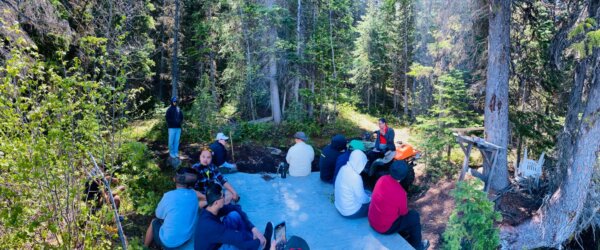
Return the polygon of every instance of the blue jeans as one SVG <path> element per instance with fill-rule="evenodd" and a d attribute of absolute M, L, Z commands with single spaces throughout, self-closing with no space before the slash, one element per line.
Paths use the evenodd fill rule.
<path fill-rule="evenodd" d="M 169 149 L 170 157 L 174 158 L 178 157 L 178 149 L 181 132 L 181 128 L 169 128 L 168 131 L 168 137 L 169 135 L 168 141 L 168 145 Z"/>
<path fill-rule="evenodd" d="M 368 203 L 364 203 L 358 211 L 353 214 L 348 216 L 343 216 L 342 214 L 343 217 L 352 219 L 356 218 L 360 218 L 365 217 L 369 214 L 368 213 L 370 202 Z"/>
<path fill-rule="evenodd" d="M 222 220 L 226 228 L 235 230 L 240 232 L 244 234 L 244 238 L 247 239 L 251 239 L 253 238 L 253 234 L 249 231 L 247 230 L 247 226 L 244 222 L 239 213 L 235 211 L 228 213 Z M 227 245 L 223 244 L 219 249 L 224 250 L 237 250 L 238 248 L 232 245 Z"/>

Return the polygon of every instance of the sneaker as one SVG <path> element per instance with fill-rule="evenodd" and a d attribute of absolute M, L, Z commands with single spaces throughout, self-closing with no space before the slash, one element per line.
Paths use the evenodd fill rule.
<path fill-rule="evenodd" d="M 423 250 L 427 250 L 429 248 L 430 244 L 429 240 L 423 240 L 422 243 L 422 248 Z"/>
<path fill-rule="evenodd" d="M 266 244 L 265 245 L 264 250 L 269 250 L 271 245 L 271 239 L 273 235 L 273 224 L 270 222 L 268 222 L 266 226 L 264 236 L 266 240 Z"/>

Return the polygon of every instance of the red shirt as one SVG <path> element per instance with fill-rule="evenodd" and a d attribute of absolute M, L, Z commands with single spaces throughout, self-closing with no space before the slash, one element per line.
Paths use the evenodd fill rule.
<path fill-rule="evenodd" d="M 385 145 L 387 144 L 387 140 L 386 140 L 384 135 L 387 133 L 388 128 L 386 125 L 382 131 L 380 131 L 380 133 L 379 140 L 381 145 Z"/>
<path fill-rule="evenodd" d="M 380 233 L 385 233 L 399 216 L 403 216 L 408 213 L 407 194 L 398 181 L 393 178 L 389 175 L 385 175 L 378 180 L 373 191 L 369 208 L 368 215 L 369 223 L 374 230 Z"/>

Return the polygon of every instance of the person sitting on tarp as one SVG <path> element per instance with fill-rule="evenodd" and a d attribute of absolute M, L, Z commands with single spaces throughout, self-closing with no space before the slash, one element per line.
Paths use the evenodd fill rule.
<path fill-rule="evenodd" d="M 197 172 L 188 167 L 178 169 L 174 178 L 176 189 L 165 193 L 159 203 L 156 210 L 156 217 L 151 223 L 147 230 L 144 243 L 147 248 L 153 242 L 161 248 L 168 249 L 194 249 L 194 238 L 193 236 L 198 216 L 198 199 L 196 193 L 192 188 L 197 179 Z"/>
<path fill-rule="evenodd" d="M 351 152 L 354 150 L 360 150 L 364 152 L 366 151 L 364 144 L 359 140 L 352 140 L 349 145 L 347 150 L 337 158 L 335 165 L 334 178 L 333 182 L 335 183 L 335 180 L 342 166 L 346 165 L 350 157 Z"/>
<path fill-rule="evenodd" d="M 328 183 L 333 183 L 334 176 L 335 166 L 336 161 L 339 155 L 346 151 L 346 138 L 342 135 L 335 135 L 332 139 L 330 144 L 326 146 L 322 149 L 321 156 L 319 160 L 320 176 L 321 180 Z"/>
<path fill-rule="evenodd" d="M 264 235 L 250 222 L 246 214 L 241 209 L 240 205 L 225 205 L 223 189 L 220 185 L 209 185 L 206 195 L 208 203 L 207 207 L 201 211 L 195 233 L 195 250 L 204 250 L 234 247 L 233 249 L 247 249 L 255 250 L 260 248 L 270 249 L 270 242 L 273 230 L 273 225 L 268 221 Z"/>
<path fill-rule="evenodd" d="M 394 142 L 395 133 L 393 129 L 388 126 L 386 121 L 384 118 L 380 118 L 378 122 L 379 130 L 373 132 L 377 135 L 376 136 L 375 145 L 373 149 L 369 154 L 369 160 L 372 160 L 383 157 L 387 151 L 394 151 L 396 150 Z"/>
<path fill-rule="evenodd" d="M 198 191 L 199 206 L 203 208 L 207 205 L 206 193 L 209 185 L 212 184 L 218 184 L 222 186 L 228 190 L 225 204 L 229 204 L 232 200 L 234 201 L 238 201 L 240 197 L 234 188 L 220 172 L 218 167 L 211 163 L 212 159 L 212 150 L 208 147 L 205 146 L 200 149 L 199 162 L 191 167 L 198 172 L 198 179 L 194 187 L 194 189 Z"/>
<path fill-rule="evenodd" d="M 334 195 L 335 202 L 334 203 L 336 208 L 341 215 L 348 218 L 355 218 L 366 217 L 367 215 L 370 199 L 369 195 L 365 191 L 363 187 L 363 181 L 360 174 L 364 169 L 367 162 L 367 157 L 361 150 L 354 150 L 351 154 L 348 163 L 341 168 L 335 182 Z"/>
<path fill-rule="evenodd" d="M 289 165 L 289 170 L 290 176 L 308 176 L 311 172 L 311 164 L 314 159 L 314 151 L 313 147 L 307 144 L 308 138 L 304 132 L 297 132 L 294 136 L 295 145 L 291 146 L 286 156 L 286 160 Z"/>
<path fill-rule="evenodd" d="M 226 147 L 228 146 L 229 137 L 225 136 L 223 133 L 219 132 L 216 136 L 216 140 L 209 146 L 213 154 L 212 161 L 214 165 L 218 166 L 221 173 L 230 173 L 237 172 L 237 166 L 233 163 L 227 162 L 227 158 L 228 156 Z"/>
<path fill-rule="evenodd" d="M 395 161 L 390 168 L 390 175 L 383 175 L 377 182 L 374 188 L 371 198 L 372 198 L 368 213 L 368 220 L 371 227 L 376 231 L 383 234 L 404 233 L 408 234 L 407 240 L 416 250 L 427 249 L 429 245 L 429 240 L 422 241 L 421 223 L 419 214 L 414 210 L 408 210 L 408 205 L 407 194 L 400 183 L 408 173 L 408 167 L 405 161 Z"/>

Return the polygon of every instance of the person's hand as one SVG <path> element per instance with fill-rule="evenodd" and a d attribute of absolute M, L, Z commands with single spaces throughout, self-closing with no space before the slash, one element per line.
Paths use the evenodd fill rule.
<path fill-rule="evenodd" d="M 263 249 L 264 248 L 266 244 L 266 240 L 263 234 L 255 227 L 253 227 L 252 230 L 253 235 L 253 239 L 257 239 L 259 240 L 261 245 L 261 249 Z"/>
<path fill-rule="evenodd" d="M 232 200 L 236 202 L 237 202 L 240 200 L 240 196 L 236 193 L 238 192 L 232 192 Z"/>

